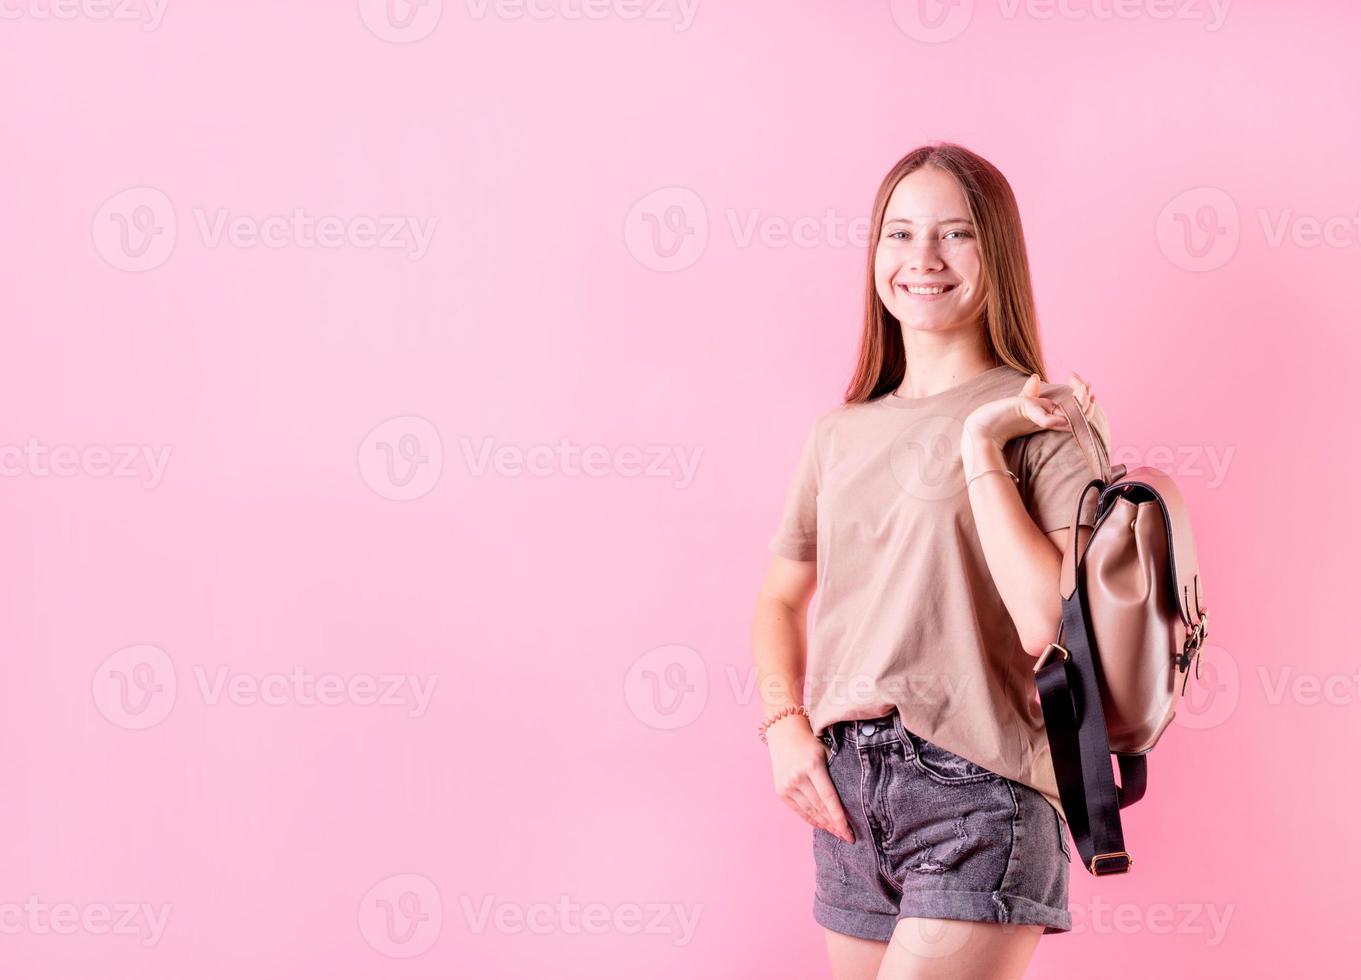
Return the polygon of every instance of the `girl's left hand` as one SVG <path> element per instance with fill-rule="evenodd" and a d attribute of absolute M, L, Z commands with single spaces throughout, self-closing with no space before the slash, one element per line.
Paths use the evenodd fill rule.
<path fill-rule="evenodd" d="M 963 424 L 966 441 L 980 440 L 993 443 L 1000 449 L 1010 439 L 1044 429 L 1069 430 L 1068 421 L 1053 399 L 1037 395 L 1041 385 L 1039 374 L 1031 374 L 1018 395 L 985 403 L 972 411 Z M 1098 408 L 1089 384 L 1076 373 L 1072 372 L 1067 383 L 1073 390 L 1076 399 L 1085 416 L 1095 425 Z"/>

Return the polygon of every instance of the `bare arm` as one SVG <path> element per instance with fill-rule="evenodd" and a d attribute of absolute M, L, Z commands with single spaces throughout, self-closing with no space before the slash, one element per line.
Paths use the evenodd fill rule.
<path fill-rule="evenodd" d="M 816 585 L 816 561 L 793 561 L 779 555 L 773 557 L 759 592 L 752 626 L 754 666 L 765 718 L 788 706 L 802 704 L 806 664 L 806 616 Z M 775 786 L 778 797 L 810 824 L 853 843 L 853 835 L 827 770 L 825 746 L 814 735 L 807 717 L 796 713 L 773 723 L 767 730 Z"/>
<path fill-rule="evenodd" d="M 997 400 L 976 410 L 965 423 L 961 448 L 971 507 L 985 559 L 996 587 L 1016 627 L 1024 650 L 1036 658 L 1057 634 L 1062 612 L 1058 588 L 1062 562 L 1071 560 L 1069 527 L 1043 532 L 1031 518 L 1014 482 L 1003 473 L 985 473 L 1008 468 L 1002 446 L 1011 438 L 1044 428 L 1067 428 L 1067 423 L 1051 400 L 1037 397 L 1040 379 L 1033 375 L 1015 398 Z M 1074 373 L 1070 380 L 1080 410 L 1104 433 L 1106 429 L 1104 418 L 1087 383 Z M 1078 549 L 1084 548 L 1092 529 L 1078 526 Z"/>
<path fill-rule="evenodd" d="M 787 706 L 801 704 L 806 665 L 806 627 L 807 611 L 816 586 L 816 563 L 812 561 L 795 561 L 778 555 L 773 557 L 759 592 L 752 626 L 753 658 L 757 676 L 757 685 L 766 717 Z M 800 716 L 777 724 L 802 724 L 807 728 L 807 721 Z"/>
<path fill-rule="evenodd" d="M 1015 624 L 1023 646 L 1029 655 L 1036 658 L 1057 634 L 1062 611 L 1058 587 L 1061 562 L 1072 558 L 1068 553 L 1069 527 L 1044 534 L 1030 517 L 1013 481 L 1004 474 L 989 474 L 969 482 L 968 493 L 982 548 L 992 579 Z M 975 475 L 989 469 L 1006 469 L 1002 451 L 990 441 L 974 447 Z M 1079 548 L 1084 547 L 1092 529 L 1079 525 Z"/>

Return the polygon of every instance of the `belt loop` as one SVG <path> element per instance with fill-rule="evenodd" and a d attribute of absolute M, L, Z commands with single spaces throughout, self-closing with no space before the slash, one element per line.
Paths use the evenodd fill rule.
<path fill-rule="evenodd" d="M 892 713 L 892 722 L 895 730 L 902 741 L 909 757 L 914 753 L 915 749 L 911 734 L 905 727 L 902 721 L 899 710 L 895 707 Z"/>

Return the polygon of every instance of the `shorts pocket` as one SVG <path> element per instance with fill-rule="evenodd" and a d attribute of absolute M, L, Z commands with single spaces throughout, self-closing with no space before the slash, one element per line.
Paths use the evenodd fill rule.
<path fill-rule="evenodd" d="M 947 784 L 955 784 L 993 779 L 998 780 L 1004 778 L 982 766 L 948 751 L 914 734 L 912 739 L 915 750 L 915 762 L 918 768 L 934 781 Z"/>
<path fill-rule="evenodd" d="M 825 729 L 821 735 L 817 736 L 824 745 L 828 751 L 827 762 L 830 763 L 835 758 L 839 751 L 836 742 L 829 729 Z"/>
<path fill-rule="evenodd" d="M 844 841 L 823 829 L 814 827 L 813 831 L 814 853 L 818 896 L 831 904 L 836 904 L 839 891 L 850 883 L 841 849 L 845 846 Z"/>
<path fill-rule="evenodd" d="M 1051 803 L 1050 808 L 1053 812 L 1055 821 L 1057 825 L 1060 846 L 1065 856 L 1071 860 L 1071 854 L 1069 841 L 1070 837 L 1066 822 L 1059 814 L 1057 810 Z"/>

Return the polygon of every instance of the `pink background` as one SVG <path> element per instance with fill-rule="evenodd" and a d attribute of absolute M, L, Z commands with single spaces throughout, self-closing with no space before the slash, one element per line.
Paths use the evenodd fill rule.
<path fill-rule="evenodd" d="M 1134 874 L 1098 881 L 1073 867 L 1075 934 L 1042 941 L 1032 977 L 1339 976 L 1356 908 L 1358 653 L 1343 618 L 1354 611 L 1351 417 L 1357 334 L 1358 15 L 1347 3 L 1190 5 L 1191 19 L 1169 19 L 1162 5 L 972 3 L 610 5 L 579 18 L 580 2 L 427 5 L 404 27 L 379 3 L 312 2 L 130 3 L 128 21 L 87 0 L 57 20 L 48 0 L 13 0 L 0 22 L 5 354 L 0 370 L 6 678 L 0 688 L 0 975 L 29 978 L 826 976 L 822 934 L 811 918 L 811 831 L 774 797 L 749 663 L 751 610 L 788 478 L 811 420 L 840 398 L 856 344 L 865 253 L 844 236 L 894 159 L 923 141 L 957 139 L 1006 172 L 1020 199 L 1052 378 L 1083 371 L 1105 405 L 1123 461 L 1172 471 L 1191 504 L 1213 622 L 1203 678 L 1152 760 L 1150 796 L 1126 814 Z M 430 230 L 427 247 L 376 248 L 372 237 L 394 216 Z M 277 218 L 330 218 L 339 238 L 324 248 Z"/>

